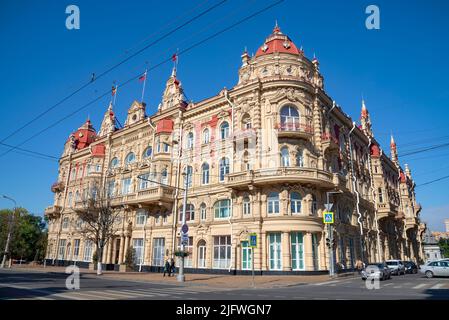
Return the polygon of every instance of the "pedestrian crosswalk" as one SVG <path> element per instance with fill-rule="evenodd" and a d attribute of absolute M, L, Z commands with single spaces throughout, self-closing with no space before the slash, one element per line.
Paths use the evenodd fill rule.
<path fill-rule="evenodd" d="M 432 280 L 426 279 L 419 279 L 419 281 L 411 282 L 398 282 L 393 280 L 381 281 L 380 284 L 380 288 L 397 289 L 425 290 L 449 290 L 449 279 L 442 278 L 437 280 L 433 279 Z M 336 287 L 340 286 L 351 287 L 357 287 L 364 288 L 366 287 L 365 282 L 358 279 L 350 279 L 334 280 L 310 284 L 311 286 L 326 287 Z"/>

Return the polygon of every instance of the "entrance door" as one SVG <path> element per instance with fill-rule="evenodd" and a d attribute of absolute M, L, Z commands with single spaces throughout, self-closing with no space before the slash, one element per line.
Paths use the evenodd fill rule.
<path fill-rule="evenodd" d="M 198 245 L 198 268 L 206 268 L 206 244 L 204 241 L 200 241 L 200 242 Z"/>
<path fill-rule="evenodd" d="M 243 241 L 241 242 L 242 252 L 242 270 L 252 270 L 252 249 L 249 245 L 248 241 Z"/>

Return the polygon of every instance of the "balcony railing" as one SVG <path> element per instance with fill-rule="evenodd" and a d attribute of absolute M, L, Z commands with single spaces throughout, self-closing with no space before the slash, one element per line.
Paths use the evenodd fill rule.
<path fill-rule="evenodd" d="M 313 133 L 313 128 L 310 122 L 304 121 L 300 121 L 299 119 L 290 120 L 278 123 L 274 126 L 277 131 L 279 137 L 286 137 L 290 136 L 295 137 L 310 137 Z"/>
<path fill-rule="evenodd" d="M 61 206 L 53 205 L 55 206 L 50 206 L 45 209 L 44 213 L 48 218 L 52 218 L 57 217 L 59 216 L 62 210 L 62 208 Z"/>
<path fill-rule="evenodd" d="M 157 186 L 141 190 L 131 193 L 123 195 L 118 195 L 112 198 L 111 203 L 112 206 L 127 205 L 137 205 L 141 204 L 152 205 L 158 204 L 161 202 L 172 202 L 174 193 L 174 188 L 166 186 Z"/>

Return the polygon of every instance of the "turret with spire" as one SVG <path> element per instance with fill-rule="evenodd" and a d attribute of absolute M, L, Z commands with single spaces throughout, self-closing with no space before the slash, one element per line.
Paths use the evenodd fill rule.
<path fill-rule="evenodd" d="M 362 129 L 365 134 L 370 137 L 373 137 L 372 127 L 371 126 L 371 122 L 368 110 L 366 107 L 365 102 L 362 98 L 362 100 L 361 118 L 361 123 Z"/>
<path fill-rule="evenodd" d="M 170 108 L 174 106 L 183 107 L 187 106 L 184 95 L 182 85 L 177 77 L 176 72 L 176 67 L 174 67 L 171 75 L 169 79 L 167 80 L 166 85 L 162 99 L 162 101 L 159 107 L 159 111 Z"/>
<path fill-rule="evenodd" d="M 396 143 L 394 139 L 393 135 L 391 135 L 390 143 L 391 155 L 391 160 L 397 165 L 395 166 L 399 166 L 398 156 L 397 152 L 397 148 Z"/>
<path fill-rule="evenodd" d="M 112 101 L 110 103 L 107 110 L 104 115 L 101 125 L 99 133 L 99 137 L 102 137 L 108 135 L 108 134 L 113 132 L 116 130 L 115 119 L 115 115 L 113 111 Z"/>

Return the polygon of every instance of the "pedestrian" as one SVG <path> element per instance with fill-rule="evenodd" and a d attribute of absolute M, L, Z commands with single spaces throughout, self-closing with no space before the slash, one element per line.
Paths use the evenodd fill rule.
<path fill-rule="evenodd" d="M 174 275 L 176 270 L 175 263 L 173 258 L 171 258 L 170 263 L 170 270 L 174 277 Z"/>
<path fill-rule="evenodd" d="M 170 277 L 171 271 L 170 263 L 168 259 L 167 259 L 165 263 L 163 277 L 165 277 L 165 275 L 167 272 L 169 277 Z"/>
<path fill-rule="evenodd" d="M 360 260 L 357 260 L 356 264 L 356 268 L 359 274 L 361 273 L 364 267 L 364 263 L 359 259 Z"/>

